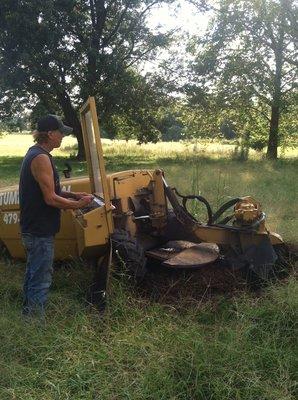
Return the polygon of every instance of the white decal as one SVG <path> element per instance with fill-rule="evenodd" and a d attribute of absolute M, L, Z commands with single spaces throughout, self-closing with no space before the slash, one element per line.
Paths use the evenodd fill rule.
<path fill-rule="evenodd" d="M 5 192 L 0 193 L 0 206 L 7 205 L 18 205 L 19 203 L 19 191 L 17 190 L 13 191 Z M 67 185 L 66 187 L 65 184 L 62 188 L 62 191 L 70 192 L 71 190 L 71 185 Z"/>
<path fill-rule="evenodd" d="M 14 212 L 12 213 L 4 213 L 3 218 L 4 223 L 7 224 L 15 224 L 19 223 L 19 217 L 18 213 Z"/>
<path fill-rule="evenodd" d="M 0 206 L 5 205 L 10 205 L 19 204 L 19 193 L 17 189 L 16 191 L 12 191 L 8 192 L 0 193 Z"/>

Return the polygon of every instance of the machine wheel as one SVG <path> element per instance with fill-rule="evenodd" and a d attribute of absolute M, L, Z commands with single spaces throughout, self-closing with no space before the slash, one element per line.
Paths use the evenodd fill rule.
<path fill-rule="evenodd" d="M 5 259 L 3 260 L 8 261 L 12 259 L 12 258 L 7 248 L 4 243 L 3 243 L 1 239 L 0 240 L 0 258 Z"/>
<path fill-rule="evenodd" d="M 130 233 L 125 230 L 116 229 L 112 237 L 113 258 L 115 263 L 119 265 L 124 265 L 129 275 L 133 277 L 137 282 L 143 279 L 147 271 L 146 265 L 147 261 L 143 247 L 138 243 L 136 239 L 131 237 Z"/>
<path fill-rule="evenodd" d="M 263 286 L 265 286 L 270 282 L 287 277 L 292 266 L 294 261 L 294 255 L 291 254 L 289 250 L 285 244 L 274 245 L 274 250 L 277 256 L 277 259 L 274 265 L 269 264 L 260 266 L 256 269 L 252 266 L 247 265 L 244 271 L 245 278 L 250 287 L 257 289 Z"/>
<path fill-rule="evenodd" d="M 277 278 L 284 278 L 288 276 L 291 270 L 292 267 L 293 269 L 294 264 L 297 259 L 297 254 L 295 257 L 295 254 L 291 252 L 287 246 L 287 245 L 284 244 L 274 245 L 274 249 L 276 253 L 278 258 L 275 264 L 274 269 L 274 273 Z"/>
<path fill-rule="evenodd" d="M 258 266 L 258 271 L 256 271 L 253 265 L 248 264 L 243 268 L 242 273 L 243 277 L 245 280 L 249 288 L 253 290 L 257 290 L 267 285 L 268 283 L 272 278 L 272 273 L 273 269 L 272 265 L 266 265 Z"/>

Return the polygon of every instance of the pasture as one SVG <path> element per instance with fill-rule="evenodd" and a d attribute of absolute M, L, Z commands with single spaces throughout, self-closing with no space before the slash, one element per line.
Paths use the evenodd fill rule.
<path fill-rule="evenodd" d="M 207 287 L 200 297 L 192 298 L 190 289 L 187 298 L 177 300 L 146 293 L 133 286 L 124 271 L 115 272 L 112 278 L 109 306 L 105 318 L 100 318 L 97 313 L 85 300 L 85 293 L 90 282 L 90 272 L 87 266 L 78 262 L 61 266 L 55 272 L 45 327 L 37 321 L 26 325 L 20 315 L 22 297 L 21 288 L 25 264 L 12 261 L 3 256 L 0 262 L 0 333 L 1 341 L 0 372 L 0 399 L 15 400 L 59 399 L 90 400 L 256 400 L 295 400 L 297 392 L 295 375 L 297 371 L 297 352 L 295 328 L 297 321 L 298 287 L 294 271 L 288 278 L 270 285 L 257 294 L 241 287 L 229 292 L 212 293 Z M 197 193 L 207 198 L 215 210 L 223 202 L 234 196 L 251 195 L 261 202 L 266 213 L 268 228 L 281 234 L 287 242 L 297 245 L 297 184 L 298 151 L 294 149 L 283 149 L 283 158 L 275 162 L 264 161 L 262 154 L 252 152 L 249 161 L 241 162 L 233 157 L 235 145 L 216 142 L 147 144 L 139 146 L 134 142 L 105 140 L 103 140 L 107 172 L 139 168 L 162 168 L 169 184 L 185 194 Z M 8 135 L 0 138 L 0 187 L 16 184 L 22 157 L 32 141 L 30 135 Z M 62 148 L 52 153 L 61 172 L 65 161 L 70 161 L 74 176 L 86 174 L 86 165 L 69 157 L 75 154 L 74 139 L 65 137 Z M 203 210 L 194 208 L 195 214 L 204 219 Z M 191 283 L 181 277 L 180 286 L 185 287 Z"/>

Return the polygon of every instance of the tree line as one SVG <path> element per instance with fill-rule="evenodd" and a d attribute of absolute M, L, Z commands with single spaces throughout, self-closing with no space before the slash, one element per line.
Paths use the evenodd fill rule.
<path fill-rule="evenodd" d="M 78 113 L 79 106 L 90 96 L 95 96 L 104 136 L 112 137 L 137 138 L 140 143 L 165 139 L 224 136 L 228 138 L 240 137 L 257 148 L 267 147 L 267 158 L 276 159 L 278 145 L 283 141 L 296 135 L 297 128 L 297 6 L 293 0 L 223 0 L 217 1 L 189 0 L 197 9 L 198 13 L 210 13 L 212 17 L 205 35 L 181 38 L 176 31 L 153 30 L 147 20 L 153 7 L 167 3 L 176 3 L 172 0 L 7 0 L 0 3 L 0 115 L 2 123 L 18 119 L 28 109 L 32 110 L 30 118 L 33 123 L 46 112 L 63 114 L 66 122 L 74 127 L 74 133 L 78 141 L 78 158 L 84 158 L 82 135 Z M 173 49 L 156 70 L 142 73 L 140 67 L 156 58 L 160 50 Z M 180 48 L 182 41 L 186 43 L 186 60 L 181 64 Z"/>

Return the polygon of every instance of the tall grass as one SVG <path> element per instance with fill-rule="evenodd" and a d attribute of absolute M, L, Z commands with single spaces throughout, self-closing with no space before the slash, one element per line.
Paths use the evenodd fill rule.
<path fill-rule="evenodd" d="M 113 277 L 109 308 L 104 318 L 99 318 L 96 312 L 84 305 L 84 293 L 89 283 L 90 273 L 83 267 L 74 266 L 57 270 L 45 327 L 39 325 L 38 321 L 26 325 L 20 317 L 19 310 L 21 301 L 19 289 L 24 266 L 16 264 L 10 267 L 1 265 L 2 280 L 0 297 L 1 303 L 0 333 L 2 345 L 0 367 L 0 399 L 11 399 L 152 399 L 277 400 L 295 399 L 295 357 L 296 343 L 295 332 L 296 312 L 298 304 L 297 286 L 292 278 L 285 284 L 268 288 L 260 298 L 245 292 L 229 299 L 219 296 L 208 301 L 194 302 L 188 307 L 154 302 L 132 290 L 125 280 Z"/>
<path fill-rule="evenodd" d="M 224 141 L 217 141 L 205 139 L 201 139 L 190 141 L 150 143 L 140 145 L 134 140 L 124 141 L 126 140 L 116 140 L 102 139 L 104 154 L 108 157 L 122 158 L 124 154 L 129 157 L 144 159 L 155 159 L 162 158 L 179 159 L 199 156 L 200 157 L 204 156 L 216 158 L 226 158 L 234 155 L 237 144 L 232 142 Z M 9 133 L 0 137 L 0 152 L 1 156 L 23 156 L 29 146 L 33 144 L 32 137 L 30 134 L 15 134 Z M 76 139 L 70 136 L 64 138 L 61 147 L 53 151 L 53 156 L 74 156 L 77 150 Z M 279 155 L 284 159 L 298 157 L 297 147 L 293 146 L 279 149 Z M 249 155 L 253 159 L 262 159 L 265 152 L 258 152 L 251 149 Z"/>

